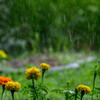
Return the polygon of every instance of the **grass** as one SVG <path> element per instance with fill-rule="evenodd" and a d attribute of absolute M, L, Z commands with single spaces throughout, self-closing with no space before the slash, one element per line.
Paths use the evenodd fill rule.
<path fill-rule="evenodd" d="M 76 69 L 66 70 L 64 68 L 64 70 L 60 72 L 56 71 L 54 72 L 50 72 L 53 73 L 49 75 L 51 76 L 48 76 L 46 80 L 48 81 L 45 82 L 48 84 L 47 85 L 50 84 L 50 83 L 49 79 L 50 80 L 53 82 L 55 82 L 53 83 L 55 84 L 51 83 L 52 85 L 50 86 L 54 86 L 50 88 L 53 88 L 51 89 L 58 88 L 65 88 L 67 86 L 67 82 L 69 82 L 69 88 L 72 90 L 76 89 L 74 88 L 76 87 L 80 84 L 82 84 L 90 86 L 92 88 L 93 77 L 92 68 L 93 70 L 93 65 L 91 63 L 87 63 L 80 66 L 80 67 Z M 54 79 L 52 79 L 53 76 Z M 98 81 L 97 84 L 98 86 Z M 47 82 L 49 82 L 49 83 L 47 83 Z M 60 98 L 59 100 L 61 100 Z"/>
<path fill-rule="evenodd" d="M 52 90 L 58 88 L 58 89 L 65 88 L 67 86 L 67 82 L 69 82 L 69 88 L 70 90 L 74 90 L 75 88 L 76 87 L 81 84 L 87 85 L 91 87 L 92 89 L 93 75 L 93 70 L 95 63 L 93 62 L 89 63 L 87 63 L 80 65 L 80 67 L 76 69 L 64 69 L 61 71 L 50 71 L 45 74 L 45 78 L 44 83 L 49 89 L 49 93 L 48 92 L 47 98 L 50 100 L 64 100 L 64 96 L 63 94 L 53 93 L 55 92 L 50 92 Z M 30 81 L 25 78 L 25 73 L 15 72 L 11 72 L 13 73 L 1 73 L 1 75 L 5 76 L 10 77 L 15 81 L 17 81 L 21 83 L 22 87 L 22 90 L 24 86 L 28 83 L 30 83 Z M 16 99 L 14 100 L 30 100 L 29 97 L 29 95 L 27 94 L 24 95 L 22 91 L 21 91 L 17 93 L 16 92 L 15 97 Z M 9 92 L 5 92 L 4 100 L 8 100 L 10 99 L 10 95 Z M 88 97 L 88 100 L 92 100 L 90 99 L 90 95 L 86 95 L 83 100 L 86 100 Z M 95 80 L 98 82 L 96 82 L 96 86 L 100 86 L 99 83 L 100 81 L 99 80 Z M 41 81 L 40 79 L 39 82 Z"/>

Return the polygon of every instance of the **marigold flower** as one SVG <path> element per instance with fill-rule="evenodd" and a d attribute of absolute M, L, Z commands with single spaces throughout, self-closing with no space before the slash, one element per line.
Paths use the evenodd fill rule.
<path fill-rule="evenodd" d="M 7 58 L 8 57 L 6 53 L 2 50 L 0 50 L 0 57 L 3 58 Z"/>
<path fill-rule="evenodd" d="M 51 69 L 50 68 L 50 65 L 46 63 L 41 63 L 40 66 L 40 68 L 47 70 Z"/>
<path fill-rule="evenodd" d="M 85 85 L 79 85 L 77 88 L 77 90 L 81 92 L 84 91 L 84 93 L 89 94 L 91 92 L 91 88 Z"/>
<path fill-rule="evenodd" d="M 40 69 L 39 69 L 34 66 L 34 67 L 26 69 L 26 78 L 29 79 L 33 79 L 31 78 L 35 77 L 33 78 L 37 80 L 40 76 L 41 74 Z"/>
<path fill-rule="evenodd" d="M 4 79 L 4 77 L 2 76 L 0 76 L 0 84 L 1 86 Z"/>
<path fill-rule="evenodd" d="M 13 81 L 8 77 L 0 76 L 0 85 L 4 85 L 8 82 Z"/>
<path fill-rule="evenodd" d="M 18 91 L 19 91 L 20 87 L 21 89 L 21 84 L 19 82 L 15 82 L 11 81 L 13 82 L 7 82 L 6 86 L 5 84 L 5 89 L 11 91 L 15 91 L 13 92 Z"/>

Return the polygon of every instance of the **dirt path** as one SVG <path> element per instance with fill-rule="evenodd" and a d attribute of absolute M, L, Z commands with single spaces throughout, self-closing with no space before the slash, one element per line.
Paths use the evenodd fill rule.
<path fill-rule="evenodd" d="M 89 57 L 82 59 L 78 60 L 75 62 L 70 63 L 65 65 L 60 65 L 56 62 L 58 65 L 54 66 L 53 67 L 54 64 L 53 63 L 55 63 L 55 60 L 53 60 L 51 67 L 50 71 L 59 71 L 65 69 L 77 68 L 81 65 L 79 64 L 84 64 L 84 63 L 93 61 L 97 58 L 90 56 Z M 18 65 L 17 68 L 14 67 L 10 67 L 6 68 L 8 67 L 4 68 L 6 67 L 0 68 L 0 72 L 14 72 L 19 71 L 20 72 L 24 72 L 26 68 L 22 67 L 19 68 Z M 17 65 L 17 64 L 17 60 L 15 64 Z M 45 61 L 47 64 L 46 60 Z M 52 61 L 51 59 L 50 61 Z M 50 62 L 49 61 L 49 63 L 50 63 Z"/>

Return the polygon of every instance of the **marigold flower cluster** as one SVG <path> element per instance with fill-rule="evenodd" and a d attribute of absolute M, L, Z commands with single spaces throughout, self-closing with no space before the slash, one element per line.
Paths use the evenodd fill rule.
<path fill-rule="evenodd" d="M 9 77 L 0 76 L 0 85 L 6 85 L 6 83 L 12 81 Z"/>
<path fill-rule="evenodd" d="M 31 78 L 35 77 L 33 78 L 37 80 L 40 76 L 41 74 L 40 69 L 39 69 L 34 66 L 34 67 L 26 69 L 26 78 L 29 79 L 33 79 Z"/>
<path fill-rule="evenodd" d="M 2 50 L 0 50 L 0 57 L 3 58 L 7 58 L 8 57 L 6 53 Z"/>
<path fill-rule="evenodd" d="M 89 94 L 91 92 L 91 88 L 85 85 L 79 85 L 77 88 L 77 90 L 81 92 L 84 91 L 84 93 Z"/>
<path fill-rule="evenodd" d="M 50 65 L 46 63 L 41 63 L 40 66 L 41 69 L 49 70 L 50 69 Z"/>
<path fill-rule="evenodd" d="M 13 82 L 7 82 L 6 86 L 5 84 L 5 89 L 9 91 L 15 91 L 13 92 L 18 91 L 20 91 L 18 90 L 22 87 L 21 86 L 19 82 L 15 82 L 11 81 Z"/>

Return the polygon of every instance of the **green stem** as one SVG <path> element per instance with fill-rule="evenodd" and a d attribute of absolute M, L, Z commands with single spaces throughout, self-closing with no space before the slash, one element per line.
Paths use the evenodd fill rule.
<path fill-rule="evenodd" d="M 32 82 L 33 88 L 35 92 L 36 95 L 33 99 L 34 100 L 36 100 L 36 96 L 37 98 L 38 100 L 38 96 L 36 91 L 34 82 L 34 78 L 32 78 Z"/>
<path fill-rule="evenodd" d="M 68 93 L 66 93 L 65 96 L 65 100 L 68 100 Z"/>
<path fill-rule="evenodd" d="M 44 69 L 42 69 L 42 83 L 43 85 L 44 74 L 46 70 Z"/>
<path fill-rule="evenodd" d="M 75 100 L 77 100 L 77 96 L 78 92 L 76 88 L 75 90 Z"/>
<path fill-rule="evenodd" d="M 85 91 L 81 91 L 81 96 L 80 100 L 82 100 L 85 93 L 83 92 Z"/>
<path fill-rule="evenodd" d="M 32 85 L 33 85 L 33 88 L 35 90 L 35 85 L 34 85 L 34 77 L 32 78 Z M 33 100 L 36 100 L 36 96 L 35 97 L 33 97 Z M 36 91 L 35 91 L 36 92 Z"/>
<path fill-rule="evenodd" d="M 14 92 L 16 91 L 11 91 L 12 99 L 13 100 L 14 100 Z"/>
<path fill-rule="evenodd" d="M 34 84 L 34 78 L 32 78 L 32 82 L 33 88 L 35 87 Z"/>
<path fill-rule="evenodd" d="M 5 85 L 2 85 L 2 91 L 1 100 L 2 100 L 5 89 Z"/>
<path fill-rule="evenodd" d="M 95 83 L 97 74 L 96 69 L 97 66 L 95 66 L 95 70 L 93 80 L 93 92 L 94 94 Z M 92 100 L 93 100 L 93 93 L 92 95 Z"/>

